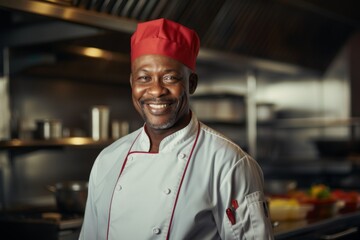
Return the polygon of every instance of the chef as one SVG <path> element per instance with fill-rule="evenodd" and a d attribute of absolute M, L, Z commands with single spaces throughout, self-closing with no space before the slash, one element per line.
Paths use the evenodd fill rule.
<path fill-rule="evenodd" d="M 273 239 L 272 228 L 263 190 L 263 176 L 259 165 L 237 145 L 227 138 L 199 121 L 189 105 L 189 96 L 196 91 L 198 77 L 194 71 L 200 43 L 197 33 L 182 25 L 166 19 L 158 19 L 139 24 L 131 39 L 131 73 L 130 80 L 133 104 L 145 122 L 143 127 L 116 141 L 101 152 L 94 163 L 90 176 L 87 204 L 80 239 L 138 240 L 147 239 L 199 240 L 214 239 Z"/>

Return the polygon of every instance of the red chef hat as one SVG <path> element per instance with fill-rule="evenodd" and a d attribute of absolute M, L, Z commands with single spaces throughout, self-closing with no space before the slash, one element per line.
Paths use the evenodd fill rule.
<path fill-rule="evenodd" d="M 139 23 L 135 32 L 131 38 L 131 63 L 139 56 L 150 54 L 157 54 L 167 56 L 176 60 L 182 63 L 191 69 L 195 70 L 197 56 L 199 51 L 200 41 L 196 32 L 178 23 L 162 18 L 163 19 L 152 20 L 147 22 Z"/>

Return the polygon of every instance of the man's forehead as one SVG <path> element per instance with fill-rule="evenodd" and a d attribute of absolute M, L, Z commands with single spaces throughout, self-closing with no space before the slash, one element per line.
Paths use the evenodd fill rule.
<path fill-rule="evenodd" d="M 161 55 L 149 54 L 150 55 L 145 55 L 141 56 L 134 60 L 131 64 L 132 70 L 135 70 L 145 68 L 159 68 L 171 70 L 177 70 L 181 69 L 186 68 L 186 66 L 180 62 L 176 60 L 166 56 Z"/>

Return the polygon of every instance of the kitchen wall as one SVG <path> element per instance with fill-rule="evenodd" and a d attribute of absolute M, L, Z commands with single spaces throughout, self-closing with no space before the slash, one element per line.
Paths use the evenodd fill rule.
<path fill-rule="evenodd" d="M 283 149 L 278 153 L 278 157 L 292 159 L 317 159 L 318 153 L 314 141 L 321 138 L 332 138 L 345 139 L 350 137 L 350 127 L 347 123 L 350 117 L 350 92 L 351 82 L 349 74 L 349 67 L 348 46 L 344 46 L 325 73 L 321 75 L 313 73 L 307 73 L 288 75 L 260 74 L 258 80 L 256 97 L 258 101 L 271 102 L 275 104 L 277 113 L 278 123 L 278 128 L 276 129 L 277 139 L 280 145 L 278 149 Z M 336 119 L 338 123 L 330 123 L 335 121 Z"/>
<path fill-rule="evenodd" d="M 130 85 L 101 82 L 78 81 L 69 79 L 49 78 L 35 78 L 17 74 L 10 79 L 10 98 L 12 114 L 12 134 L 23 139 L 32 139 L 35 128 L 35 121 L 39 119 L 60 119 L 64 127 L 70 129 L 74 136 L 90 136 L 90 108 L 94 105 L 108 105 L 110 109 L 110 120 L 124 120 L 130 122 L 130 131 L 142 126 L 142 121 L 132 106 L 130 89 Z M 54 196 L 45 187 L 60 181 L 73 180 L 87 180 L 94 160 L 101 150 L 103 146 L 82 147 L 78 148 L 69 146 L 61 148 L 47 148 L 24 150 L 26 151 L 16 150 L 10 152 L 2 151 L 0 174 L 0 185 L 2 189 L 2 202 L 3 208 L 14 208 L 28 206 L 54 206 Z"/>
<path fill-rule="evenodd" d="M 350 77 L 349 66 L 349 43 L 342 48 L 325 73 L 320 73 L 308 70 L 290 72 L 272 71 L 259 68 L 255 71 L 256 83 L 255 100 L 259 102 L 275 104 L 275 121 L 269 124 L 261 123 L 257 125 L 257 159 L 264 171 L 266 179 L 298 179 L 300 187 L 306 187 L 314 183 L 323 183 L 338 187 L 355 173 L 353 163 L 344 157 L 321 157 L 316 144 L 316 140 L 331 139 L 349 140 L 352 122 L 351 113 L 351 107 L 359 104 L 350 100 L 351 96 L 353 81 Z M 240 68 L 236 71 L 222 68 L 217 69 L 213 67 L 209 70 L 205 71 L 201 69 L 199 88 L 200 94 L 208 91 L 215 92 L 221 92 L 226 91 L 237 94 L 248 94 L 247 77 L 247 71 Z M 247 143 L 247 133 L 242 125 L 234 125 L 230 128 L 217 125 L 213 127 L 223 132 L 246 149 Z M 359 184 L 353 184 L 348 188 L 359 188 Z"/>
<path fill-rule="evenodd" d="M 125 85 L 96 82 L 77 81 L 66 79 L 56 79 L 47 78 L 43 79 L 29 78 L 25 76 L 14 79 L 12 79 L 10 84 L 11 106 L 13 113 L 12 117 L 15 124 L 14 128 L 20 127 L 19 132 L 23 131 L 34 130 L 36 120 L 53 118 L 60 119 L 63 123 L 63 127 L 67 128 L 81 136 L 90 136 L 90 125 L 91 119 L 90 110 L 93 105 L 108 105 L 110 108 L 110 122 L 115 119 L 133 122 L 135 113 L 131 103 L 130 88 L 129 84 Z"/>
<path fill-rule="evenodd" d="M 313 72 L 304 70 L 300 72 L 288 73 L 290 72 L 272 72 L 267 70 L 257 69 L 256 74 L 256 89 L 254 93 L 256 102 L 273 104 L 274 112 L 274 124 L 257 124 L 257 158 L 267 161 L 287 158 L 294 159 L 315 158 L 317 154 L 313 144 L 310 139 L 319 135 L 321 130 L 314 128 L 308 128 L 305 123 L 301 128 L 292 125 L 291 119 L 305 119 L 319 117 L 323 117 L 323 106 L 322 99 L 324 86 L 326 86 L 321 75 Z M 243 99 L 246 101 L 249 96 L 247 81 L 247 71 L 241 70 L 224 72 L 222 76 L 213 67 L 212 70 L 204 71 L 200 72 L 199 86 L 197 92 L 201 94 L 208 92 L 225 92 L 247 96 Z M 247 140 L 246 131 L 240 131 L 245 128 L 241 126 L 233 126 L 233 128 L 225 128 L 222 126 L 212 126 L 223 132 L 245 148 L 247 147 L 246 138 Z"/>
<path fill-rule="evenodd" d="M 331 155 L 324 156 L 320 154 L 316 144 L 319 141 L 339 141 L 339 144 L 327 146 L 328 152 L 339 149 L 345 149 L 345 143 L 351 141 L 352 130 L 356 129 L 355 137 L 359 137 L 359 123 L 351 109 L 358 108 L 360 102 L 352 101 L 354 82 L 359 82 L 351 77 L 351 57 L 354 41 L 351 38 L 338 54 L 326 71 L 321 75 L 295 75 L 291 76 L 259 78 L 257 99 L 275 102 L 277 107 L 278 113 L 277 127 L 272 132 L 274 141 L 265 141 L 263 145 L 274 144 L 272 155 L 266 156 L 260 160 L 267 179 L 297 179 L 299 187 L 307 187 L 315 183 L 323 183 L 335 188 L 360 189 L 358 181 L 359 167 L 356 163 L 356 156 L 348 157 L 344 155 L 339 156 Z M 260 134 L 262 128 L 258 128 Z"/>

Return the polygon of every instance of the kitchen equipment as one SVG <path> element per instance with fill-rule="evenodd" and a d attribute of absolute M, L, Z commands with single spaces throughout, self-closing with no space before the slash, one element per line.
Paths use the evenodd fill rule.
<path fill-rule="evenodd" d="M 62 137 L 62 123 L 60 120 L 56 119 L 39 119 L 41 120 L 36 120 L 36 125 L 35 138 L 40 139 L 57 139 Z"/>
<path fill-rule="evenodd" d="M 51 186 L 47 186 L 48 190 L 54 193 L 56 200 L 57 207 L 60 212 L 71 213 L 84 213 L 86 204 L 88 187 L 88 182 L 84 181 L 66 181 L 64 182 L 59 182 Z"/>
<path fill-rule="evenodd" d="M 128 134 L 129 132 L 129 122 L 125 121 L 115 120 L 113 120 L 111 124 L 111 135 L 112 139 L 117 139 Z"/>
<path fill-rule="evenodd" d="M 314 142 L 320 156 L 323 157 L 346 157 L 354 153 L 360 153 L 360 141 L 358 140 L 343 139 L 329 138 L 325 138 L 323 139 L 318 139 L 314 140 Z"/>
<path fill-rule="evenodd" d="M 11 116 L 9 100 L 8 91 L 9 83 L 8 79 L 4 77 L 0 77 L 0 112 L 1 116 L 0 121 L 0 139 L 9 139 L 10 135 L 9 128 L 10 130 L 10 122 Z"/>
<path fill-rule="evenodd" d="M 108 106 L 104 105 L 96 105 L 98 106 L 93 106 L 91 109 L 91 137 L 95 140 L 104 140 L 108 139 L 109 133 L 109 118 L 110 110 Z"/>
<path fill-rule="evenodd" d="M 204 121 L 223 122 L 241 122 L 245 121 L 246 113 L 246 109 L 245 98 L 243 95 L 239 95 L 230 93 L 222 93 L 220 92 L 218 93 L 201 94 L 192 96 L 191 107 L 198 117 L 200 119 Z"/>
<path fill-rule="evenodd" d="M 264 122 L 271 121 L 275 119 L 275 104 L 271 103 L 264 102 L 260 102 L 256 104 L 257 117 L 257 121 L 260 122 Z"/>

